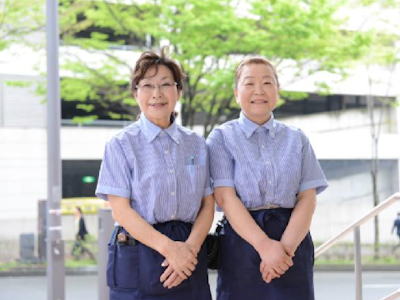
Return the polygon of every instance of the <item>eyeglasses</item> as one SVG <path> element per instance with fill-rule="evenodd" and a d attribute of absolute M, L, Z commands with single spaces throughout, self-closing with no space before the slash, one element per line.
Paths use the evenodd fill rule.
<path fill-rule="evenodd" d="M 139 89 L 143 92 L 148 93 L 153 93 L 157 86 L 159 89 L 159 90 L 161 93 L 170 91 L 177 86 L 177 82 L 169 83 L 171 82 L 166 82 L 162 84 L 149 84 L 137 85 L 136 88 Z"/>

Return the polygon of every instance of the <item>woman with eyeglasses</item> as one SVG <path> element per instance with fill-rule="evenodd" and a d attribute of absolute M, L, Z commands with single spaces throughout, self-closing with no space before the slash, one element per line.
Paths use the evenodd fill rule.
<path fill-rule="evenodd" d="M 207 271 L 206 250 L 203 243 L 212 223 L 214 212 L 214 200 L 210 186 L 208 154 L 204 138 L 175 123 L 175 106 L 181 95 L 184 75 L 178 63 L 167 57 L 162 50 L 160 55 L 150 51 L 144 52 L 137 62 L 132 75 L 131 84 L 132 92 L 141 110 L 140 119 L 117 134 L 107 143 L 100 171 L 96 195 L 110 203 L 113 216 L 118 225 L 115 230 L 109 246 L 109 260 L 107 270 L 107 282 L 110 289 L 110 299 L 115 300 L 158 299 L 157 300 L 188 299 L 211 300 Z"/>
<path fill-rule="evenodd" d="M 228 122 L 213 130 L 207 141 L 210 155 L 210 171 L 217 205 L 224 213 L 228 221 L 224 228 L 222 239 L 222 266 L 218 271 L 217 300 L 240 300 L 244 299 L 271 300 L 314 300 L 313 273 L 314 251 L 309 229 L 316 204 L 316 195 L 324 190 L 328 185 L 308 139 L 301 130 L 284 124 L 275 119 L 272 112 L 278 102 L 279 82 L 275 69 L 269 61 L 261 57 L 251 57 L 243 60 L 236 69 L 234 94 L 241 109 L 240 118 Z"/>

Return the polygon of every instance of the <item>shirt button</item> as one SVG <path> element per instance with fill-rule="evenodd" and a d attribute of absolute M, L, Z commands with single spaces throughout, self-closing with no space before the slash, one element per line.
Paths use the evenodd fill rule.
<path fill-rule="evenodd" d="M 269 184 L 271 185 L 272 183 L 273 182 L 269 180 L 268 183 Z"/>
<path fill-rule="evenodd" d="M 171 192 L 171 195 L 174 196 L 175 196 L 175 192 Z"/>
<path fill-rule="evenodd" d="M 270 165 L 270 162 L 268 161 L 265 162 L 267 163 L 265 164 Z"/>
<path fill-rule="evenodd" d="M 167 150 L 165 150 L 164 153 L 167 154 L 170 152 Z"/>
<path fill-rule="evenodd" d="M 171 215 L 171 220 L 175 220 L 176 216 L 175 215 Z"/>
<path fill-rule="evenodd" d="M 170 173 L 174 173 L 174 169 L 170 169 L 169 171 Z"/>
<path fill-rule="evenodd" d="M 264 149 L 265 147 L 266 146 L 262 145 L 261 148 Z"/>

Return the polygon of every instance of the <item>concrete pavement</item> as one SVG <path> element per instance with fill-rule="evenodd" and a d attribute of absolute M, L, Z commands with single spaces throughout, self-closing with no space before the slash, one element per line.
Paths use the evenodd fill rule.
<path fill-rule="evenodd" d="M 315 287 L 317 300 L 355 300 L 354 274 L 351 272 L 315 272 Z M 42 276 L 19 277 L 0 277 L 0 300 L 46 300 L 46 277 Z M 400 288 L 400 272 L 363 272 L 363 300 L 378 300 Z M 97 275 L 77 275 L 66 277 L 66 300 L 96 300 L 98 296 L 97 279 Z M 216 273 L 210 271 L 210 283 L 214 298 L 215 300 Z"/>

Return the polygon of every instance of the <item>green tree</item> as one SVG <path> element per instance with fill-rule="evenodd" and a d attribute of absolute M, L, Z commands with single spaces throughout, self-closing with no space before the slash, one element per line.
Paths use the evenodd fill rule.
<path fill-rule="evenodd" d="M 44 24 L 44 20 L 42 11 L 44 3 L 43 0 L 0 0 L 0 52 L 17 43 L 22 44 L 31 44 L 29 40 L 29 35 L 43 28 Z"/>
<path fill-rule="evenodd" d="M 182 116 L 184 125 L 193 126 L 196 112 L 205 115 L 204 132 L 205 136 L 219 122 L 237 107 L 233 97 L 233 75 L 236 64 L 244 55 L 259 54 L 266 56 L 276 64 L 281 75 L 291 74 L 292 83 L 321 71 L 345 76 L 347 67 L 354 61 L 360 58 L 366 50 L 370 40 L 368 34 L 343 30 L 345 20 L 338 17 L 337 10 L 342 7 L 340 2 L 319 0 L 314 1 L 270 0 L 237 1 L 227 0 L 163 0 L 126 3 L 128 1 L 77 1 L 63 0 L 60 5 L 62 36 L 64 45 L 75 45 L 89 52 L 101 51 L 106 57 L 100 67 L 95 68 L 76 58 L 65 66 L 75 74 L 74 78 L 63 78 L 62 91 L 64 99 L 84 101 L 88 99 L 100 101 L 114 118 L 127 117 L 112 111 L 113 104 L 128 106 L 134 103 L 127 92 L 129 68 L 134 62 L 125 60 L 109 50 L 117 45 L 128 47 L 134 51 L 142 51 L 149 48 L 157 48 L 162 44 L 169 44 L 174 57 L 180 61 L 187 76 L 183 97 Z M 282 96 L 282 102 L 297 98 L 299 94 L 284 92 Z M 74 87 L 77 83 L 77 77 L 84 81 L 78 87 Z M 91 107 L 83 105 L 82 108 L 90 112 Z M 326 87 L 323 81 L 319 86 Z"/>
<path fill-rule="evenodd" d="M 75 117 L 74 121 L 80 123 L 90 122 L 100 117 L 109 117 L 113 119 L 123 119 L 134 120 L 135 108 L 136 104 L 129 92 L 129 78 L 134 56 L 133 51 L 141 51 L 151 46 L 146 40 L 149 36 L 146 32 L 148 20 L 154 19 L 156 5 L 144 3 L 139 5 L 133 2 L 129 5 L 124 1 L 82 1 L 60 0 L 60 32 L 62 43 L 71 51 L 64 51 L 63 56 L 65 62 L 62 66 L 62 70 L 69 71 L 71 75 L 62 79 L 61 86 L 61 94 L 64 101 L 78 101 L 77 109 L 85 111 L 86 117 Z M 130 59 L 124 60 L 112 49 L 123 47 L 132 51 Z M 86 57 L 95 55 L 101 61 L 95 64 L 82 57 L 83 53 Z M 101 106 L 105 115 L 96 115 L 94 103 Z"/>

